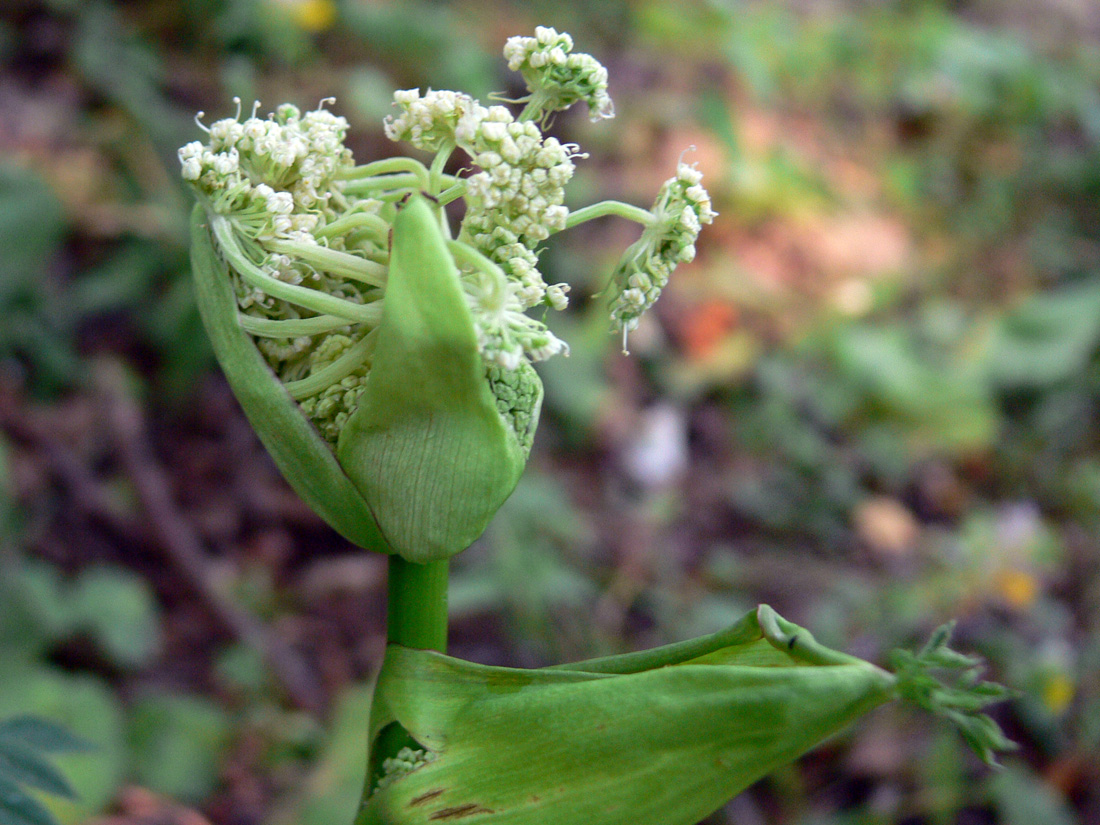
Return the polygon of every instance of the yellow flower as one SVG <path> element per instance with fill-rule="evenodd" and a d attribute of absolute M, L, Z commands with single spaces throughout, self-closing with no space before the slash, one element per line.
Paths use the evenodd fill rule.
<path fill-rule="evenodd" d="M 1043 683 L 1041 695 L 1042 701 L 1046 708 L 1055 715 L 1059 715 L 1067 709 L 1075 694 L 1075 687 L 1071 678 L 1063 673 L 1053 673 Z"/>
<path fill-rule="evenodd" d="M 1004 601 L 1011 607 L 1017 610 L 1022 610 L 1031 606 L 1035 601 L 1039 592 L 1039 584 L 1035 576 L 1030 572 L 1017 568 L 1008 568 L 999 572 L 996 578 L 996 589 Z"/>
<path fill-rule="evenodd" d="M 334 0 L 298 0 L 292 3 L 291 10 L 294 21 L 301 29 L 313 33 L 318 33 L 328 30 L 335 22 L 337 15 L 337 8 Z"/>

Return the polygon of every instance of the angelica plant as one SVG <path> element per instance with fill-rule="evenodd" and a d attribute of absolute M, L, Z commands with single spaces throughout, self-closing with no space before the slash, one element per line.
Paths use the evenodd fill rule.
<path fill-rule="evenodd" d="M 477 539 L 520 478 L 538 423 L 543 388 L 533 364 L 569 352 L 544 318 L 568 305 L 569 284 L 547 282 L 540 268 L 540 249 L 550 235 L 613 214 L 641 224 L 640 234 L 608 276 L 609 328 L 626 340 L 680 263 L 693 260 L 697 236 L 716 216 L 696 166 L 680 161 L 648 209 L 608 200 L 570 212 L 564 194 L 583 152 L 546 132 L 554 114 L 582 102 L 593 121 L 612 116 L 606 69 L 592 56 L 574 52 L 570 35 L 539 27 L 534 36 L 509 38 L 503 56 L 527 85 L 520 112 L 499 103 L 487 106 L 460 91 L 410 89 L 396 92 L 385 135 L 423 154 L 356 163 L 345 144 L 348 123 L 322 105 L 306 112 L 286 103 L 265 117 L 236 115 L 201 126 L 207 136 L 180 149 L 181 174 L 195 192 L 192 257 L 199 306 L 218 359 L 253 426 L 291 484 L 334 528 L 360 547 L 389 554 L 388 646 L 371 713 L 369 768 L 360 823 L 406 823 L 481 817 L 509 823 L 692 823 L 775 765 L 788 761 L 871 707 L 901 695 L 954 720 L 989 753 L 1004 742 L 979 710 L 999 694 L 973 680 L 946 697 L 929 671 L 942 657 L 910 659 L 897 675 L 823 647 L 763 606 L 722 634 L 648 652 L 535 672 L 482 667 L 445 656 L 447 560 Z M 452 203 L 462 217 L 452 226 L 446 207 Z M 463 174 L 448 173 L 457 152 Z"/>

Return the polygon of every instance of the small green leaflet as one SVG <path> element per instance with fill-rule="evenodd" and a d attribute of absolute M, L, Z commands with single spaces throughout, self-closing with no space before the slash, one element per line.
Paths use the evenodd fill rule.
<path fill-rule="evenodd" d="M 27 789 L 31 789 L 73 800 L 75 795 L 68 781 L 49 761 L 47 755 L 90 750 L 91 745 L 58 725 L 35 717 L 24 716 L 0 722 L 0 825 L 57 825 L 53 815 Z"/>

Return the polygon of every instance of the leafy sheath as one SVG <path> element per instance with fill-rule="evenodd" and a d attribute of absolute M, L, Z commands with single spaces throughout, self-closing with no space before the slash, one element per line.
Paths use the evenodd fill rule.
<path fill-rule="evenodd" d="M 393 781 L 383 782 L 367 799 L 356 825 L 432 823 L 454 819 L 523 825 L 589 825 L 643 822 L 659 825 L 692 825 L 772 769 L 797 757 L 872 708 L 895 697 L 896 678 L 873 665 L 817 645 L 809 635 L 762 607 L 722 634 L 643 653 L 536 671 L 480 666 L 430 652 L 390 645 L 376 690 L 371 737 L 396 721 L 427 754 L 420 766 Z"/>
<path fill-rule="evenodd" d="M 358 546 L 382 552 L 390 552 L 376 526 L 373 516 L 359 492 L 341 467 L 332 451 L 267 364 L 238 320 L 237 303 L 231 284 L 229 268 L 214 248 L 203 207 L 197 204 L 192 211 L 191 225 L 192 241 L 191 254 L 193 277 L 201 316 L 217 358 L 235 395 L 254 429 L 286 479 L 299 495 L 336 530 Z"/>
<path fill-rule="evenodd" d="M 479 346 L 476 326 L 434 208 L 419 195 L 411 197 L 394 218 L 384 305 L 368 379 L 356 409 L 341 430 L 334 453 L 264 359 L 240 321 L 229 268 L 216 251 L 202 206 L 196 206 L 192 218 L 192 261 L 199 307 L 216 355 L 246 415 L 289 483 L 315 511 L 352 542 L 364 548 L 396 553 L 417 564 L 444 559 L 470 546 L 518 483 L 541 402 L 541 383 L 531 370 L 513 372 L 513 380 L 522 384 L 529 396 L 523 411 L 528 429 L 516 433 L 492 387 L 505 387 L 507 380 L 491 384 Z"/>

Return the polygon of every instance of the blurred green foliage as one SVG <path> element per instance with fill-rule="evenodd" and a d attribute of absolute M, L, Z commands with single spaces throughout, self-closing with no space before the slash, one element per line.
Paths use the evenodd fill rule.
<path fill-rule="evenodd" d="M 148 410 L 170 438 L 213 367 L 189 290 L 185 206 L 174 150 L 197 135 L 194 110 L 223 116 L 233 96 L 307 105 L 336 94 L 360 159 L 389 153 L 378 126 L 394 88 L 417 86 L 514 93 L 497 55 L 505 37 L 543 23 L 567 30 L 608 65 L 620 119 L 598 129 L 565 117 L 555 128 L 593 153 L 575 182 L 586 194 L 646 200 L 685 144 L 693 142 L 722 217 L 700 241 L 700 255 L 631 341 L 632 359 L 618 358 L 598 296 L 610 267 L 600 235 L 614 226 L 550 244 L 547 276 L 574 283 L 574 308 L 557 327 L 574 354 L 544 365 L 547 399 L 531 470 L 484 540 L 455 564 L 455 641 L 481 659 L 534 665 L 672 641 L 712 630 L 756 601 L 769 600 L 828 644 L 876 659 L 956 615 L 961 647 L 987 656 L 997 678 L 1021 692 L 1001 718 L 1024 748 L 1003 773 L 982 779 L 958 742 L 889 712 L 751 792 L 713 820 L 811 824 L 915 822 L 1090 823 L 1100 815 L 1100 538 L 1100 38 L 1091 4 L 923 0 L 817 3 L 729 0 L 500 3 L 336 0 L 188 0 L 177 3 L 15 0 L 0 13 L 0 165 L 0 372 L 47 406 L 87 393 L 88 359 L 106 353 L 127 360 L 148 383 Z M 288 708 L 256 648 L 227 642 L 212 652 L 213 674 L 188 681 L 165 667 L 178 622 L 167 621 L 160 584 L 126 554 L 59 565 L 38 550 L 56 502 L 21 499 L 14 483 L 0 488 L 0 718 L 30 711 L 66 724 L 100 749 L 58 759 L 79 798 L 47 803 L 66 822 L 105 808 L 128 780 L 211 810 L 237 800 L 227 765 L 236 757 L 266 775 L 273 821 L 345 821 L 357 795 L 367 693 L 348 675 L 326 726 Z M 229 587 L 237 603 L 269 620 L 325 608 L 249 556 Z M 690 458 L 682 475 L 658 482 L 631 475 L 649 404 L 667 401 L 679 437 L 651 444 Z"/>
<path fill-rule="evenodd" d="M 88 744 L 60 726 L 33 716 L 20 716 L 0 721 L 0 817 L 13 825 L 56 825 L 56 819 L 28 790 L 32 789 L 55 797 L 74 799 L 75 791 L 63 774 L 52 763 L 52 757 L 59 753 L 68 753 L 88 750 Z"/>

